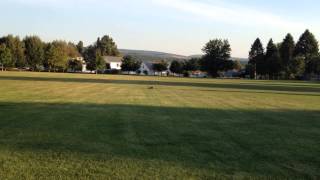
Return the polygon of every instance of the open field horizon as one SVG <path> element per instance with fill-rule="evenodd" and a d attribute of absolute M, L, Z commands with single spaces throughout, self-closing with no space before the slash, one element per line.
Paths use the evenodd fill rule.
<path fill-rule="evenodd" d="M 158 77 L 48 73 L 18 72 L 0 72 L 0 179 L 65 179 L 69 178 L 86 179 L 132 179 L 136 178 L 143 179 L 243 179 L 247 178 L 258 179 L 316 179 L 320 177 L 320 147 L 319 143 L 320 131 L 320 83 L 300 81 L 267 81 L 245 80 L 201 79 Z"/>

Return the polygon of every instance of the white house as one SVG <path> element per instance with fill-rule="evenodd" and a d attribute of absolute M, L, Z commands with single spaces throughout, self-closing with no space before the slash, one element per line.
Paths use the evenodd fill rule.
<path fill-rule="evenodd" d="M 82 67 L 82 68 L 81 72 L 90 73 L 90 72 L 91 71 L 87 70 L 87 66 L 85 61 L 83 57 L 79 56 L 80 57 L 76 57 L 69 60 L 75 60 L 81 63 Z M 71 72 L 73 72 L 73 70 L 68 70 Z"/>
<path fill-rule="evenodd" d="M 140 73 L 140 75 L 154 75 L 153 67 L 153 63 L 149 62 L 145 62 L 147 61 L 143 62 L 142 62 L 139 70 L 138 70 Z"/>
<path fill-rule="evenodd" d="M 108 68 L 106 69 L 117 70 L 121 70 L 122 61 L 122 57 L 110 56 L 103 56 L 103 58 L 106 63 Z"/>
<path fill-rule="evenodd" d="M 108 56 L 103 56 L 103 58 L 106 64 L 106 69 L 117 70 L 121 70 L 122 61 L 122 57 Z M 87 73 L 93 72 L 87 69 L 87 65 L 83 58 L 84 57 L 78 57 L 77 60 L 80 60 L 78 61 L 82 62 L 82 72 Z"/>
<path fill-rule="evenodd" d="M 86 72 L 87 73 L 91 71 L 87 70 L 86 66 L 87 68 L 87 66 L 85 61 L 83 57 L 77 57 L 74 59 L 80 62 L 81 62 L 82 66 L 82 72 Z"/>
<path fill-rule="evenodd" d="M 167 76 L 170 72 L 169 70 L 170 64 L 169 62 L 168 66 L 168 70 L 166 71 L 161 72 L 157 72 L 153 70 L 153 65 L 158 62 L 153 62 L 143 61 L 141 65 L 139 70 L 138 70 L 140 73 L 140 75 L 148 75 L 163 76 Z"/>

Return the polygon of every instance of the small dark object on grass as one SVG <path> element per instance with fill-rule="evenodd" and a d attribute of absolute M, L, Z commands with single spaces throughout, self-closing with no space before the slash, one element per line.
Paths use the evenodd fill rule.
<path fill-rule="evenodd" d="M 147 89 L 154 89 L 154 87 L 152 86 Z"/>

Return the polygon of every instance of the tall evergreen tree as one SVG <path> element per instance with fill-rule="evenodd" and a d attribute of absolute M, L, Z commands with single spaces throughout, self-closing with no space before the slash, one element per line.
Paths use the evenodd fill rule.
<path fill-rule="evenodd" d="M 297 56 L 301 56 L 305 57 L 305 60 L 306 70 L 305 74 L 310 74 L 312 70 L 312 65 L 311 60 L 315 57 L 319 55 L 319 47 L 318 42 L 313 34 L 308 30 L 306 30 L 301 36 L 298 42 L 297 43 L 295 50 L 295 55 Z"/>
<path fill-rule="evenodd" d="M 320 75 L 320 56 L 316 56 L 314 57 L 310 60 L 309 64 L 310 68 L 309 66 L 309 72 L 313 74 Z"/>
<path fill-rule="evenodd" d="M 250 77 L 256 79 L 257 75 L 257 73 L 259 74 L 263 74 L 264 70 L 263 64 L 264 58 L 264 49 L 262 44 L 259 38 L 257 38 L 251 47 L 251 49 L 249 53 L 249 63 L 251 68 Z"/>
<path fill-rule="evenodd" d="M 307 58 L 308 57 L 318 55 L 319 51 L 319 49 L 318 42 L 313 34 L 308 30 L 306 30 L 301 36 L 299 40 L 296 45 L 294 54 L 296 55 L 294 56 L 303 56 Z"/>
<path fill-rule="evenodd" d="M 293 60 L 294 56 L 295 48 L 295 44 L 293 36 L 291 34 L 287 34 L 285 38 L 281 44 L 279 49 L 282 63 L 282 72 L 283 70 L 288 78 L 289 70 L 289 65 L 292 60 Z"/>
<path fill-rule="evenodd" d="M 289 79 L 298 79 L 302 77 L 305 71 L 305 57 L 303 56 L 298 56 L 294 57 L 292 61 L 289 62 Z"/>
<path fill-rule="evenodd" d="M 265 57 L 265 62 L 267 69 L 267 74 L 274 79 L 276 76 L 277 78 L 281 70 L 281 59 L 279 51 L 276 45 L 274 44 L 272 39 L 271 38 L 267 46 L 267 49 Z"/>
<path fill-rule="evenodd" d="M 76 46 L 78 51 L 82 56 L 84 52 L 84 45 L 82 41 L 79 41 L 77 45 Z"/>

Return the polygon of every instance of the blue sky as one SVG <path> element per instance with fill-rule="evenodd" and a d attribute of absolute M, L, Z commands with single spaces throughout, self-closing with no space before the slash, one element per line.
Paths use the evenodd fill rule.
<path fill-rule="evenodd" d="M 83 40 L 86 45 L 93 43 L 98 36 L 108 34 L 112 36 L 120 48 L 162 51 L 185 55 L 199 54 L 203 46 L 208 40 L 216 38 L 228 39 L 232 47 L 232 57 L 247 57 L 250 46 L 256 37 L 260 37 L 265 45 L 271 37 L 278 43 L 289 31 L 297 39 L 304 30 L 308 28 L 318 37 L 320 37 L 320 26 L 318 18 L 320 17 L 320 1 L 314 0 L 271 0 L 267 1 L 257 0 L 0 0 L 0 35 L 12 34 L 21 36 L 30 35 L 39 35 L 43 40 L 48 41 L 59 39 L 76 42 Z"/>

